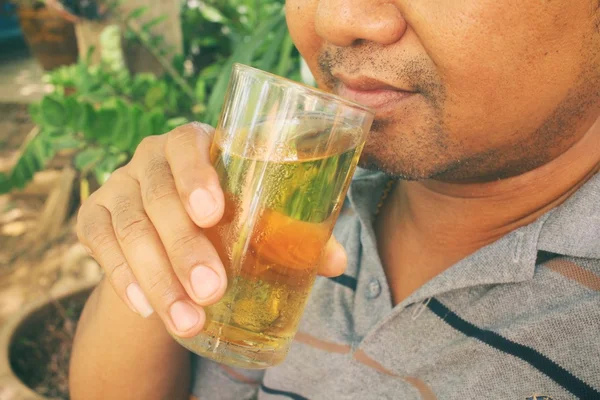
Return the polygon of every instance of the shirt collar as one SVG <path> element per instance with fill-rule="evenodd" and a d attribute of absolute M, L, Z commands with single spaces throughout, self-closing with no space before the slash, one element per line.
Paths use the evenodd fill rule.
<path fill-rule="evenodd" d="M 535 221 L 512 232 L 462 260 L 428 282 L 402 303 L 410 304 L 447 291 L 482 285 L 523 282 L 533 278 L 539 250 L 575 257 L 600 258 L 600 174 L 596 174 L 582 187 L 560 206 L 550 211 Z M 377 254 L 377 249 L 374 232 L 372 227 L 376 210 L 388 178 L 382 173 L 359 170 L 352 184 L 349 195 L 351 203 L 358 215 L 369 239 L 365 250 Z M 378 255 L 371 259 L 379 260 Z"/>
<path fill-rule="evenodd" d="M 538 245 L 538 249 L 567 256 L 600 259 L 600 173 L 596 173 L 591 179 L 560 206 L 551 212 L 541 232 Z"/>

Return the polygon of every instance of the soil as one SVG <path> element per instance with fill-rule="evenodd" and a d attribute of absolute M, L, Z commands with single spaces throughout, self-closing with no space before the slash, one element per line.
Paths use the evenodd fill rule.
<path fill-rule="evenodd" d="M 16 338 L 10 350 L 10 356 L 11 366 L 15 374 L 28 386 L 36 391 L 40 395 L 55 399 L 69 400 L 68 385 L 68 369 L 72 346 L 71 346 L 78 320 L 88 295 L 88 292 L 52 303 L 45 309 L 33 314 L 16 332 Z"/>

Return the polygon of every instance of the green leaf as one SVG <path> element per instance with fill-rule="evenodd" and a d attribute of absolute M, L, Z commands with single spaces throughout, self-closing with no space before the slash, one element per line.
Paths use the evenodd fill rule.
<path fill-rule="evenodd" d="M 91 136 L 89 127 L 90 123 L 93 119 L 95 114 L 95 110 L 93 106 L 89 103 L 81 103 L 79 113 L 76 120 L 75 129 L 78 132 L 83 132 L 85 138 L 89 138 L 93 137 Z"/>
<path fill-rule="evenodd" d="M 169 15 L 164 15 L 157 17 L 142 25 L 142 30 L 146 31 L 150 31 L 151 28 L 161 23 L 167 19 Z"/>
<path fill-rule="evenodd" d="M 167 124 L 167 120 L 163 112 L 157 110 L 150 114 L 152 123 L 152 135 L 159 135 L 168 132 Z"/>
<path fill-rule="evenodd" d="M 2 174 L 0 177 L 0 193 L 5 193 L 9 191 L 13 188 L 23 188 L 32 178 L 34 174 L 44 168 L 47 161 L 54 156 L 54 152 L 48 142 L 50 139 L 46 130 L 40 128 L 39 133 L 28 142 L 12 170 L 9 174 Z"/>
<path fill-rule="evenodd" d="M 11 180 L 10 176 L 4 173 L 0 173 L 0 194 L 8 193 L 12 188 L 12 180 Z"/>
<path fill-rule="evenodd" d="M 99 36 L 99 45 L 102 50 L 101 57 L 102 65 L 109 70 L 118 73 L 127 73 L 124 54 L 123 55 L 122 34 L 121 28 L 116 23 L 105 27 Z"/>
<path fill-rule="evenodd" d="M 31 118 L 33 122 L 39 125 L 43 124 L 43 118 L 41 108 L 41 104 L 39 103 L 31 103 L 28 108 L 28 111 Z"/>
<path fill-rule="evenodd" d="M 120 166 L 128 160 L 128 157 L 126 153 L 121 153 L 115 154 L 109 153 L 95 166 L 93 170 L 98 183 L 103 184 L 107 181 L 111 174 Z"/>
<path fill-rule="evenodd" d="M 55 140 L 66 136 L 71 134 L 72 133 L 65 129 L 55 128 L 47 128 L 46 133 L 47 137 L 51 140 Z"/>
<path fill-rule="evenodd" d="M 292 65 L 293 59 L 292 54 L 294 46 L 291 36 L 287 33 L 286 33 L 281 52 L 281 57 L 278 65 L 274 73 L 280 76 L 286 76 L 289 70 Z"/>
<path fill-rule="evenodd" d="M 57 96 L 45 96 L 41 102 L 41 112 L 42 118 L 45 124 L 54 127 L 64 127 L 68 124 L 69 120 L 68 111 L 62 102 L 58 98 Z"/>
<path fill-rule="evenodd" d="M 166 119 L 163 113 L 159 110 L 155 110 L 151 112 L 144 112 L 139 121 L 139 129 L 133 145 L 132 152 L 133 153 L 139 144 L 144 138 L 149 136 L 161 134 L 166 132 Z"/>
<path fill-rule="evenodd" d="M 195 89 L 195 93 L 196 101 L 201 104 L 205 102 L 206 98 L 207 88 L 206 81 L 203 79 L 198 79 L 196 83 Z"/>
<path fill-rule="evenodd" d="M 19 159 L 12 172 L 11 179 L 13 186 L 19 188 L 23 188 L 31 180 L 33 176 L 34 170 L 30 168 L 28 161 L 28 157 L 25 155 Z"/>
<path fill-rule="evenodd" d="M 207 112 L 208 123 L 215 124 L 220 113 L 227 88 L 232 69 L 234 63 L 250 64 L 258 48 L 264 43 L 264 39 L 275 27 L 285 19 L 285 15 L 281 13 L 264 22 L 264 23 L 260 26 L 246 43 L 239 44 L 234 52 L 225 65 L 213 89 L 208 103 Z"/>
<path fill-rule="evenodd" d="M 93 147 L 89 147 L 84 150 L 80 152 L 75 156 L 74 160 L 74 164 L 75 168 L 81 171 L 89 169 L 102 160 L 106 153 L 103 148 Z"/>
<path fill-rule="evenodd" d="M 82 107 L 78 101 L 72 96 L 70 96 L 65 99 L 65 103 L 64 105 L 69 115 L 69 123 L 68 128 L 73 129 L 71 130 L 77 131 L 79 122 L 80 116 L 84 111 Z M 64 127 L 67 128 L 67 126 Z"/>
<path fill-rule="evenodd" d="M 36 140 L 31 144 L 32 148 L 32 152 L 38 159 L 43 165 L 53 157 L 54 155 L 51 144 L 47 141 L 43 140 Z"/>
<path fill-rule="evenodd" d="M 198 79 L 207 81 L 205 80 L 217 79 L 219 76 L 222 70 L 222 65 L 219 64 L 221 63 L 214 63 L 204 68 L 200 73 Z"/>
<path fill-rule="evenodd" d="M 87 53 L 85 57 L 85 62 L 88 66 L 89 65 L 91 64 L 93 55 L 96 50 L 96 46 L 95 45 L 91 45 L 88 49 Z"/>
<path fill-rule="evenodd" d="M 115 108 L 118 114 L 118 119 L 111 144 L 121 151 L 126 151 L 130 148 L 133 138 L 131 126 L 136 123 L 132 120 L 132 107 L 120 99 L 116 99 L 115 104 Z"/>
<path fill-rule="evenodd" d="M 130 110 L 130 123 L 128 129 L 128 134 L 131 138 L 129 148 L 126 150 L 132 155 L 143 137 L 141 132 L 143 128 L 141 122 L 144 115 L 144 112 L 141 107 L 137 105 L 133 105 Z"/>
<path fill-rule="evenodd" d="M 158 47 L 162 45 L 165 41 L 165 37 L 163 36 L 154 36 L 150 38 L 150 44 L 155 47 Z"/>
<path fill-rule="evenodd" d="M 168 92 L 166 101 L 169 112 L 169 114 L 172 114 L 181 113 L 180 100 L 180 92 L 177 88 L 171 87 Z"/>
<path fill-rule="evenodd" d="M 269 45 L 265 53 L 262 58 L 257 65 L 257 68 L 268 71 L 273 71 L 278 54 L 281 54 L 282 48 L 282 43 L 285 39 L 287 35 L 287 25 L 284 23 L 282 23 L 275 33 L 274 39 Z"/>
<path fill-rule="evenodd" d="M 91 137 L 100 143 L 107 145 L 111 145 L 111 140 L 119 123 L 118 118 L 119 116 L 116 108 L 112 107 L 103 107 L 96 111 L 93 118 L 90 122 L 89 128 Z"/>
<path fill-rule="evenodd" d="M 185 124 L 189 123 L 188 119 L 184 117 L 176 117 L 170 119 L 166 121 L 166 125 L 169 132 L 170 131 L 176 128 Z"/>
<path fill-rule="evenodd" d="M 128 42 L 135 42 L 139 39 L 138 38 L 135 32 L 130 29 L 126 29 L 124 33 L 124 39 Z"/>
<path fill-rule="evenodd" d="M 66 135 L 57 139 L 53 139 L 50 143 L 53 151 L 58 151 L 70 149 L 77 149 L 84 143 L 72 135 Z"/>
<path fill-rule="evenodd" d="M 126 21 L 128 21 L 132 19 L 137 19 L 139 18 L 149 11 L 149 7 L 147 6 L 143 6 L 135 9 L 126 17 Z"/>
<path fill-rule="evenodd" d="M 153 74 L 145 73 L 141 73 L 134 76 L 131 88 L 132 97 L 135 99 L 143 99 L 147 92 L 151 86 L 155 85 L 158 80 Z"/>
<path fill-rule="evenodd" d="M 167 87 L 165 81 L 159 81 L 156 85 L 151 87 L 146 93 L 144 101 L 146 106 L 151 109 L 159 105 L 164 101 L 167 94 Z"/>
<path fill-rule="evenodd" d="M 222 13 L 216 8 L 211 6 L 204 3 L 199 6 L 199 10 L 202 15 L 207 21 L 215 23 L 222 23 L 226 20 Z"/>

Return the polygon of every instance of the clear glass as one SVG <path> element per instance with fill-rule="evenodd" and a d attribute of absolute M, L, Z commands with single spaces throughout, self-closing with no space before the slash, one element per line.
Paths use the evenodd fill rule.
<path fill-rule="evenodd" d="M 235 64 L 224 107 L 211 150 L 211 158 L 225 193 L 225 213 L 221 223 L 205 232 L 216 248 L 226 268 L 229 285 L 223 299 L 218 303 L 206 308 L 207 319 L 203 332 L 192 338 L 176 338 L 183 346 L 196 353 L 221 363 L 244 368 L 267 368 L 283 361 L 295 334 L 327 243 L 331 234 L 374 117 L 373 112 L 367 108 L 338 97 L 247 66 Z"/>

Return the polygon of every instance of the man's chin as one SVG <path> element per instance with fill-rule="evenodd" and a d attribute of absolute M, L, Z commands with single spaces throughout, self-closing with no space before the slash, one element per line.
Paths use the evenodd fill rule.
<path fill-rule="evenodd" d="M 407 181 L 417 181 L 431 179 L 432 176 L 422 172 L 413 171 L 406 169 L 398 168 L 398 166 L 394 166 L 380 160 L 370 155 L 363 154 L 359 162 L 359 166 L 364 169 L 372 171 L 382 172 L 394 179 L 399 179 Z"/>
<path fill-rule="evenodd" d="M 436 162 L 426 162 L 424 158 L 412 157 L 408 161 L 403 159 L 403 157 L 382 157 L 365 150 L 362 155 L 358 165 L 366 170 L 382 172 L 394 179 L 399 179 L 407 181 L 423 181 L 433 179 L 445 180 L 452 177 L 457 173 L 461 163 L 457 163 L 441 164 L 439 158 L 435 157 Z M 422 165 L 417 162 L 421 161 Z"/>

